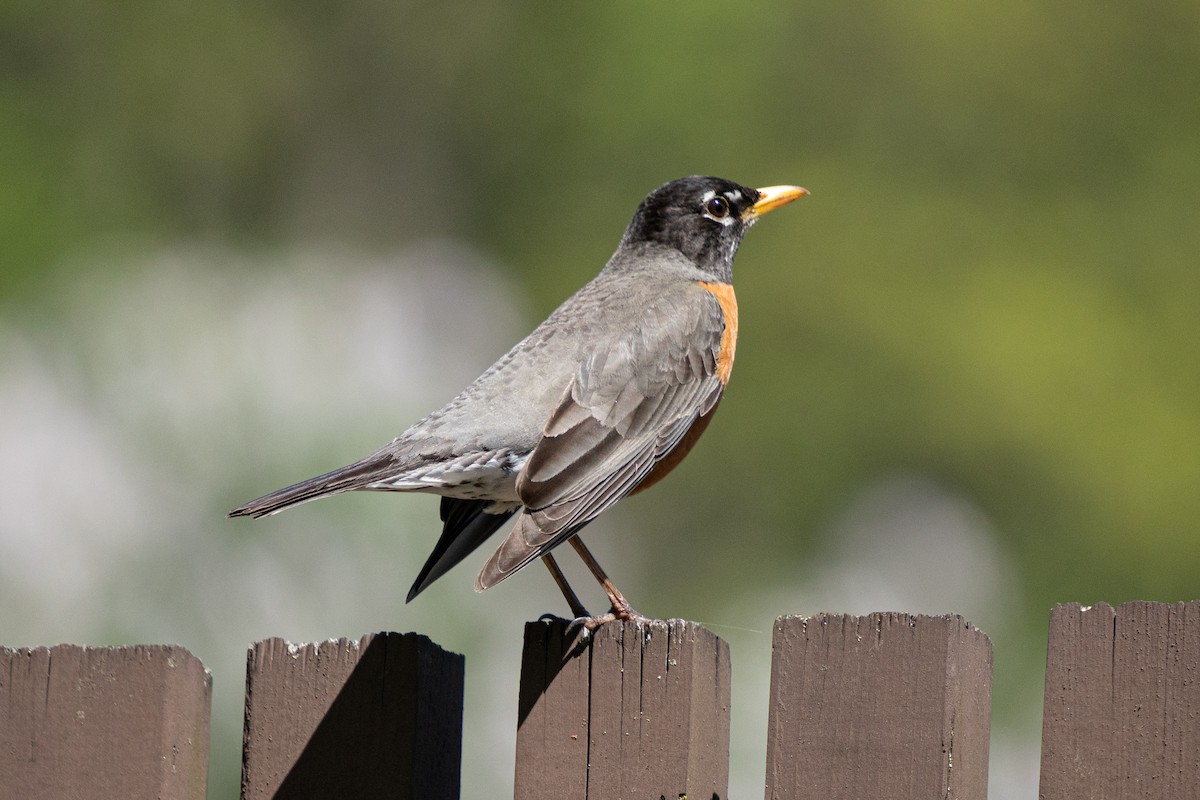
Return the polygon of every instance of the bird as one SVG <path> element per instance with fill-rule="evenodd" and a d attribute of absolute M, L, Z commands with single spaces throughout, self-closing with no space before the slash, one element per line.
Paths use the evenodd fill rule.
<path fill-rule="evenodd" d="M 544 561 L 578 623 L 589 631 L 614 620 L 646 621 L 617 588 L 579 537 L 581 529 L 615 503 L 658 482 L 687 455 L 710 422 L 730 378 L 736 347 L 739 314 L 732 284 L 732 263 L 746 232 L 762 216 L 809 193 L 803 187 L 787 185 L 752 188 L 717 177 L 691 176 L 668 182 L 650 192 L 639 205 L 614 252 L 600 272 L 446 405 L 422 418 L 385 446 L 353 463 L 252 500 L 230 511 L 228 517 L 263 517 L 309 501 L 351 491 L 422 492 L 440 495 L 441 534 L 407 596 L 409 602 L 479 547 L 515 515 L 516 523 L 478 573 L 475 590 L 485 591 L 537 559 Z M 569 541 L 605 591 L 612 608 L 604 615 L 591 615 L 568 584 L 551 551 Z"/>

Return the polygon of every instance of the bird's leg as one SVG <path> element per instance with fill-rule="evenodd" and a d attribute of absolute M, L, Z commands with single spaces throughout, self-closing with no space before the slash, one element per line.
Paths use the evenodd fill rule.
<path fill-rule="evenodd" d="M 611 612 L 599 617 L 593 617 L 584 623 L 590 630 L 605 623 L 615 620 L 642 622 L 649 622 L 648 618 L 636 611 L 616 587 L 577 534 L 569 540 L 575 550 L 604 589 L 611 603 Z"/>
<path fill-rule="evenodd" d="M 541 558 L 558 587 L 563 594 L 576 620 L 584 620 L 592 618 L 575 593 L 552 555 L 548 553 Z"/>

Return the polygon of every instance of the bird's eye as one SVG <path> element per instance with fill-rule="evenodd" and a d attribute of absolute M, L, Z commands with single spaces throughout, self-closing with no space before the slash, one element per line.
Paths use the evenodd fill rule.
<path fill-rule="evenodd" d="M 717 195 L 707 200 L 704 205 L 705 214 L 715 219 L 720 220 L 728 216 L 730 210 L 728 202 L 723 196 Z"/>

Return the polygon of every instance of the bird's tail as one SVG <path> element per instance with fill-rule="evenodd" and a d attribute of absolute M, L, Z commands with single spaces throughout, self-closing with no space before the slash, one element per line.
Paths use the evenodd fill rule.
<path fill-rule="evenodd" d="M 257 518 L 273 514 L 298 504 L 344 492 L 365 487 L 391 473 L 395 467 L 394 459 L 386 455 L 376 454 L 363 460 L 276 491 L 238 506 L 228 513 L 229 517 L 249 516 Z"/>

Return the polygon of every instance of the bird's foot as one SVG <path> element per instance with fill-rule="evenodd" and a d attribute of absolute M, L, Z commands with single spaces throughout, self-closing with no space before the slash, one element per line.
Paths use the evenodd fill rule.
<path fill-rule="evenodd" d="M 603 625 L 617 620 L 639 623 L 637 624 L 648 623 L 652 620 L 633 609 L 627 602 L 623 602 L 620 607 L 614 606 L 608 613 L 601 615 L 581 615 L 571 621 L 567 630 L 582 629 L 585 637 L 589 635 Z"/>
<path fill-rule="evenodd" d="M 618 619 L 612 612 L 602 615 L 586 615 L 575 618 L 570 624 L 569 629 L 582 628 L 588 634 L 594 631 L 604 624 Z"/>
<path fill-rule="evenodd" d="M 612 602 L 612 606 L 608 616 L 624 621 L 634 622 L 640 624 L 645 623 L 649 623 L 651 620 L 633 608 L 631 604 L 618 592 L 613 591 Z"/>

